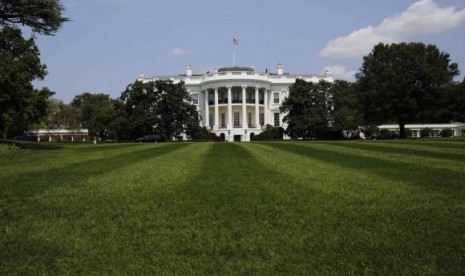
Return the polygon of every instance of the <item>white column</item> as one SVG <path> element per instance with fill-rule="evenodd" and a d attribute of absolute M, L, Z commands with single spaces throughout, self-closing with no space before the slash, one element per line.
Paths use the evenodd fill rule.
<path fill-rule="evenodd" d="M 247 118 L 246 101 L 246 90 L 247 86 L 242 86 L 242 128 L 247 128 Z"/>
<path fill-rule="evenodd" d="M 264 125 L 265 127 L 268 123 L 267 112 L 268 114 L 268 97 L 267 93 L 268 95 L 266 88 L 264 91 Z"/>
<path fill-rule="evenodd" d="M 205 93 L 205 100 L 204 98 L 205 108 L 205 118 L 204 123 L 205 121 L 205 127 L 209 128 L 210 127 L 209 120 L 209 101 L 208 96 L 209 92 L 208 89 L 206 89 L 204 95 Z"/>
<path fill-rule="evenodd" d="M 255 122 L 256 128 L 257 128 L 261 127 L 259 125 L 259 87 L 255 87 Z"/>
<path fill-rule="evenodd" d="M 214 129 L 218 129 L 219 123 L 219 114 L 218 97 L 218 89 L 219 88 L 215 87 L 214 92 L 214 109 L 215 113 L 214 116 Z"/>
<path fill-rule="evenodd" d="M 228 91 L 228 108 L 227 113 L 228 111 L 227 118 L 227 128 L 230 129 L 231 129 L 233 124 L 232 123 L 232 87 L 230 86 L 227 87 Z"/>

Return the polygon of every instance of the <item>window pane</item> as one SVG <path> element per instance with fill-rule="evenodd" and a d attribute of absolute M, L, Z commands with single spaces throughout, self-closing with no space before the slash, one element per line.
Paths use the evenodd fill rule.
<path fill-rule="evenodd" d="M 279 93 L 273 93 L 274 97 L 274 103 L 279 103 Z"/>
<path fill-rule="evenodd" d="M 274 126 L 280 126 L 280 114 L 278 113 L 274 113 Z"/>

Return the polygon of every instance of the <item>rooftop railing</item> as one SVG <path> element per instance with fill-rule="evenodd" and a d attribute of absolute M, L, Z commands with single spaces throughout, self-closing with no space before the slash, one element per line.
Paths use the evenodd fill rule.
<path fill-rule="evenodd" d="M 297 78 L 299 78 L 311 81 L 317 81 L 321 79 L 332 79 L 332 77 L 327 75 L 307 74 L 284 74 L 280 75 L 267 73 L 262 73 L 246 71 L 228 71 L 226 72 L 218 72 L 210 73 L 208 72 L 202 75 L 190 76 L 186 76 L 182 75 L 178 76 L 159 76 L 147 77 L 143 75 L 139 76 L 138 80 L 152 81 L 169 79 L 176 82 L 182 81 L 192 83 L 202 82 L 207 81 L 211 81 L 223 79 L 235 79 L 239 78 L 248 79 L 255 79 L 267 81 L 292 81 Z"/>

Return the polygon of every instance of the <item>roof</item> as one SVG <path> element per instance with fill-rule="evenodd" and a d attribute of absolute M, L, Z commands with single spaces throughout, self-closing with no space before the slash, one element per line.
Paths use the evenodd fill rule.
<path fill-rule="evenodd" d="M 244 67 L 235 66 L 231 67 L 225 67 L 218 69 L 218 72 L 222 72 L 235 71 L 246 71 L 253 72 L 254 70 L 255 69 L 248 67 Z"/>

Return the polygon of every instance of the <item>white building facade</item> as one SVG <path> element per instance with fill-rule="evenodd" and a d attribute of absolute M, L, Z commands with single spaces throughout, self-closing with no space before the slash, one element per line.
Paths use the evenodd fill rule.
<path fill-rule="evenodd" d="M 193 74 L 191 66 L 187 66 L 186 74 L 174 76 L 159 76 L 147 77 L 142 75 L 136 80 L 146 82 L 169 79 L 175 82 L 184 81 L 186 88 L 193 100 L 193 104 L 197 106 L 201 120 L 201 125 L 210 129 L 216 134 L 223 137 L 227 141 L 250 141 L 251 136 L 260 134 L 266 125 L 286 127 L 282 120 L 284 116 L 279 109 L 283 101 L 289 94 L 289 86 L 294 83 L 296 79 L 302 79 L 306 81 L 316 83 L 322 80 L 333 83 L 334 78 L 328 75 L 289 74 L 284 72 L 282 65 L 278 64 L 276 73 L 263 72 L 259 73 L 250 67 L 226 67 L 217 69 L 213 73 Z"/>
<path fill-rule="evenodd" d="M 455 122 L 445 124 L 406 124 L 405 127 L 406 130 L 410 130 L 412 138 L 417 138 L 421 137 L 420 135 L 420 131 L 425 128 L 430 128 L 432 132 L 431 135 L 433 137 L 440 137 L 441 130 L 448 129 L 452 129 L 452 137 L 465 137 L 465 123 Z M 382 129 L 386 129 L 395 132 L 399 132 L 399 124 L 387 124 L 385 125 L 381 125 L 377 128 Z"/>

